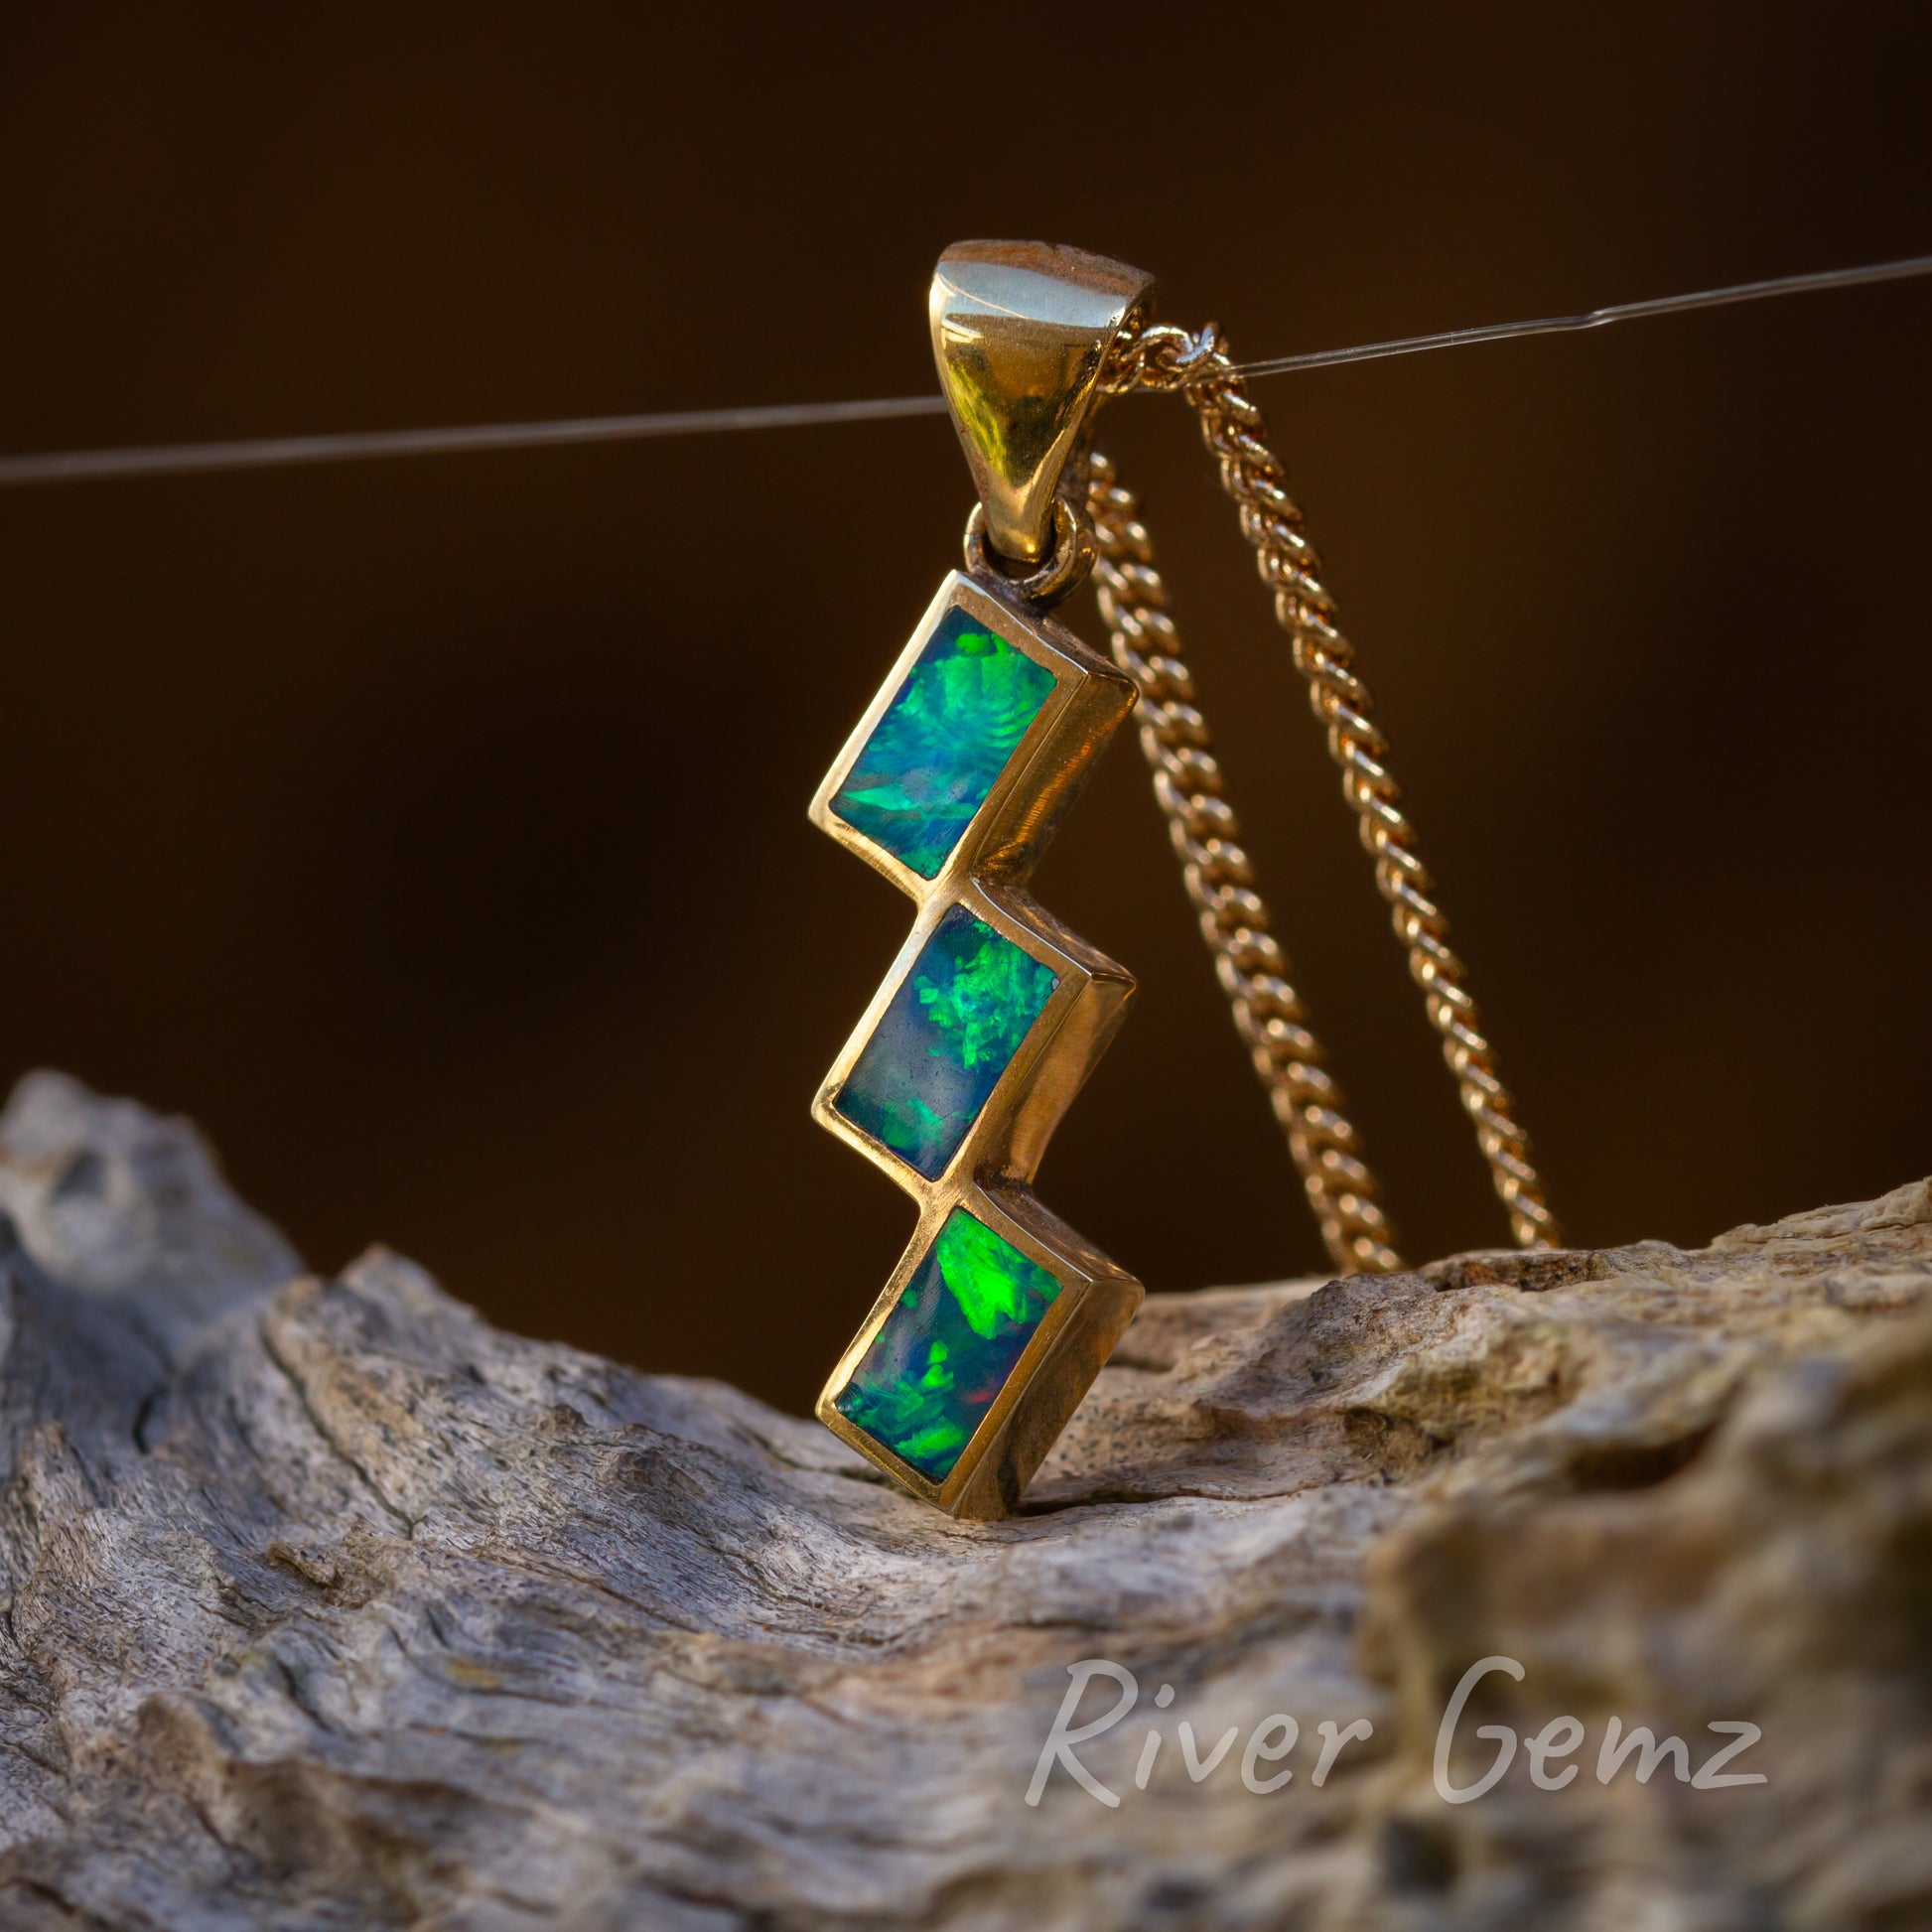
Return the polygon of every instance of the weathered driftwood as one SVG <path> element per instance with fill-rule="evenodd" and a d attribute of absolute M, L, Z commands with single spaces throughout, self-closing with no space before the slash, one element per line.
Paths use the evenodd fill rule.
<path fill-rule="evenodd" d="M 493 1330 L 400 1258 L 378 1251 L 325 1283 L 223 1188 L 191 1129 L 38 1075 L 0 1123 L 6 1324 L 0 1521 L 0 1923 L 8 1927 L 1300 1927 L 1908 1928 L 1932 1921 L 1932 1185 L 1725 1235 L 1708 1249 L 1466 1257 L 1415 1276 L 1154 1298 L 1013 1523 L 958 1526 L 899 1497 L 823 1432 L 717 1385 L 654 1377 Z M 1449 1768 L 1468 1786 L 1497 1747 L 1470 1734 L 1479 1721 L 1527 1734 L 1572 1714 L 1587 1730 L 1568 1789 L 1534 1786 L 1523 1753 L 1486 1796 L 1452 1806 L 1437 1794 L 1431 1760 L 1448 1698 L 1470 1663 L 1500 1653 L 1525 1672 L 1482 1679 Z M 1058 1768 L 1026 1800 L 1075 1662 L 1100 1657 L 1136 1674 L 1138 1708 L 1075 1751 L 1113 1807 Z M 1685 1737 L 1696 1769 L 1745 1721 L 1763 1736 L 1726 1768 L 1771 1782 L 1719 1789 L 1596 1771 L 1608 1718 Z M 1297 1718 L 1302 1737 L 1279 1761 L 1248 1749 L 1273 1713 Z M 1314 1784 L 1319 1723 L 1370 1722 Z M 1236 1741 L 1198 1782 L 1179 1753 L 1183 1718 L 1203 1756 L 1230 1726 Z M 1121 1693 L 1098 1676 L 1076 1718 L 1098 1718 Z M 1164 1735 L 1145 1790 L 1133 1782 L 1151 1725 Z"/>

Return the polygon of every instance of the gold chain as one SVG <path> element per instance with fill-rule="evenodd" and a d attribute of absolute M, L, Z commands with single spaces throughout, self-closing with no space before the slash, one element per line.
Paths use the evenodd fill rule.
<path fill-rule="evenodd" d="M 1388 1272 L 1402 1267 L 1373 1177 L 1299 995 L 1286 977 L 1289 966 L 1254 884 L 1236 816 L 1223 794 L 1222 778 L 1153 553 L 1133 495 L 1118 484 L 1112 465 L 1097 453 L 1091 459 L 1088 501 L 1096 546 L 1095 587 L 1115 660 L 1140 688 L 1139 737 L 1200 927 L 1252 1060 L 1282 1127 L 1332 1263 L 1345 1272 Z"/>
<path fill-rule="evenodd" d="M 1334 608 L 1281 463 L 1267 445 L 1265 424 L 1212 324 L 1195 336 L 1170 326 L 1131 328 L 1122 335 L 1107 372 L 1107 388 L 1176 391 L 1192 406 L 1240 521 L 1310 693 L 1393 921 L 1520 1247 L 1558 1246 L 1562 1239 L 1467 985 L 1466 968 L 1448 944 L 1448 928 L 1387 761 L 1388 743 L 1371 719 L 1371 696 L 1353 668 L 1354 649 L 1336 626 Z M 1336 1264 L 1365 1270 L 1397 1267 L 1374 1186 L 1293 992 L 1279 973 L 1280 955 L 1238 850 L 1223 880 L 1212 879 L 1212 841 L 1235 836 L 1231 813 L 1221 832 L 1218 776 L 1161 600 L 1163 590 L 1131 497 L 1114 483 L 1111 469 L 1096 458 L 1089 499 L 1099 548 L 1100 597 L 1118 659 L 1139 681 L 1153 721 L 1141 735 L 1237 1026 L 1249 1040 Z M 1214 780 L 1184 797 L 1180 788 L 1197 776 L 1192 754 Z M 1136 644 L 1151 630 L 1163 646 L 1151 660 Z M 1330 1137 L 1314 1139 L 1308 1124 L 1318 1118 Z M 1257 976 L 1267 983 L 1259 1007 L 1252 989 Z M 1149 682 L 1131 659 L 1149 664 Z M 1249 956 L 1262 973 L 1243 971 Z"/>

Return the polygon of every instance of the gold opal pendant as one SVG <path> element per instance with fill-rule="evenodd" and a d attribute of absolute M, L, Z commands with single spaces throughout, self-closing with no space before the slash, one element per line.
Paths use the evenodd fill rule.
<path fill-rule="evenodd" d="M 1140 1305 L 1142 1286 L 1037 1202 L 1030 1189 L 1048 1139 L 1126 1014 L 1133 979 L 1027 897 L 1026 880 L 1102 749 L 1135 705 L 1134 682 L 1045 615 L 1093 561 L 1078 502 L 1087 425 L 1108 350 L 1148 278 L 1095 258 L 1035 245 L 977 245 L 949 251 L 933 279 L 932 328 L 942 378 L 982 500 L 969 535 L 970 574 L 950 573 L 812 804 L 813 820 L 911 896 L 918 909 L 910 936 L 817 1097 L 814 1117 L 883 1167 L 917 1202 L 917 1226 L 897 1268 L 819 1398 L 819 1418 L 917 1496 L 963 1518 L 1009 1512 Z"/>
<path fill-rule="evenodd" d="M 1136 502 L 1089 445 L 1092 414 L 1103 394 L 1136 388 L 1179 393 L 1197 415 L 1305 678 L 1415 977 L 1520 1245 L 1552 1246 L 1556 1228 L 1446 927 L 1315 556 L 1238 370 L 1211 327 L 1194 336 L 1147 321 L 1151 278 L 1122 264 L 1047 244 L 975 242 L 948 249 L 933 276 L 929 319 L 942 387 L 980 498 L 966 527 L 966 571 L 950 573 L 812 803 L 813 821 L 906 892 L 917 907 L 911 935 L 816 1098 L 814 1117 L 891 1173 L 918 1208 L 912 1241 L 818 1400 L 819 1419 L 916 1496 L 960 1517 L 990 1518 L 1011 1510 L 1141 1304 L 1142 1286 L 1041 1205 L 1031 1191 L 1046 1143 L 1126 1013 L 1133 979 L 1027 897 L 1028 877 L 1107 741 L 1140 701 L 1140 743 L 1232 1016 L 1285 1134 L 1293 1165 L 1338 1271 L 1385 1272 L 1402 1266 L 1377 1187 L 1257 892 Z M 1089 650 L 1048 614 L 1095 569 L 1112 661 Z"/>

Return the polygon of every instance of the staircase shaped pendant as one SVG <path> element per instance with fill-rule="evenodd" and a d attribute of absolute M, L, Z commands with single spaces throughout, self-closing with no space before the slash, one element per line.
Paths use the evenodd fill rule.
<path fill-rule="evenodd" d="M 1029 1190 L 1046 1142 L 1123 1018 L 1135 985 L 1126 971 L 1055 921 L 1025 894 L 1025 880 L 1102 748 L 1135 704 L 1133 683 L 1059 626 L 952 573 L 813 802 L 813 820 L 906 891 L 919 906 L 911 934 L 818 1095 L 814 1117 L 884 1168 L 919 1204 L 916 1231 L 900 1262 L 819 1399 L 819 1419 L 921 1498 L 961 1517 L 1007 1514 L 1139 1307 L 1141 1286 L 1040 1205 Z"/>
<path fill-rule="evenodd" d="M 1140 1306 L 1142 1286 L 1036 1201 L 1031 1187 L 1049 1138 L 1123 1018 L 1135 985 L 1126 971 L 1053 919 L 1025 891 L 1030 874 L 1104 746 L 1136 705 L 1133 679 L 1051 621 L 1047 609 L 1083 578 L 1095 555 L 1083 508 L 1087 428 L 1107 354 L 1149 279 L 1114 262 L 1038 244 L 965 243 L 942 257 L 932 285 L 931 324 L 938 367 L 981 498 L 967 529 L 968 573 L 950 573 L 814 800 L 813 821 L 910 895 L 918 908 L 911 934 L 818 1095 L 814 1116 L 889 1173 L 917 1202 L 917 1226 L 902 1258 L 819 1399 L 819 1419 L 918 1497 L 962 1518 L 1008 1514 Z"/>

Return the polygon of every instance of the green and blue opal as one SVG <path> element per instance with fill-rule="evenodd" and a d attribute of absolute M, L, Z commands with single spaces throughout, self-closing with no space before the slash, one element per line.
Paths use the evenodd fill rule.
<path fill-rule="evenodd" d="M 956 607 L 943 618 L 860 753 L 831 806 L 840 818 L 925 879 L 936 878 L 1054 687 L 1054 674 Z"/>
<path fill-rule="evenodd" d="M 953 905 L 927 939 L 838 1092 L 834 1107 L 843 1118 L 897 1154 L 926 1179 L 936 1178 L 956 1154 L 991 1093 L 1059 983 L 1055 972 L 961 905 Z"/>
<path fill-rule="evenodd" d="M 1054 1276 L 961 1207 L 953 1210 L 905 1286 L 865 1355 L 834 1402 L 839 1413 L 934 1483 L 943 1483 L 1016 1365 L 1061 1287 Z"/>

